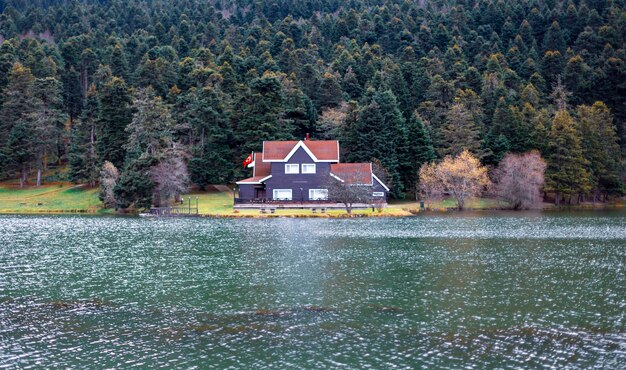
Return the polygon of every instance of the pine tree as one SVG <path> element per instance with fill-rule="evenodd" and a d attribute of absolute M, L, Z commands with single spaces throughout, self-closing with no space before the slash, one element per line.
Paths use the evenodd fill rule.
<path fill-rule="evenodd" d="M 547 161 L 548 165 L 546 173 L 546 190 L 555 192 L 555 204 L 560 204 L 561 197 L 565 195 L 569 196 L 570 203 L 573 195 L 587 192 L 590 188 L 589 179 L 589 174 L 587 170 L 588 163 L 583 154 L 580 135 L 576 129 L 574 120 L 566 110 L 561 110 L 556 112 L 548 138 L 548 156 Z"/>
<path fill-rule="evenodd" d="M 525 123 L 523 116 L 517 107 L 508 104 L 504 98 L 500 98 L 492 120 L 492 127 L 490 133 L 492 137 L 497 139 L 499 135 L 503 135 L 508 143 L 510 150 L 517 153 L 522 153 L 531 149 L 530 142 L 531 127 Z"/>
<path fill-rule="evenodd" d="M 11 172 L 19 174 L 20 189 L 24 186 L 26 182 L 31 163 L 34 161 L 35 156 L 32 145 L 32 134 L 28 122 L 24 120 L 20 120 L 12 127 L 7 139 L 7 146 L 12 151 L 4 156 L 5 171 Z"/>
<path fill-rule="evenodd" d="M 132 107 L 134 113 L 131 122 L 125 129 L 128 135 L 126 143 L 124 146 L 128 154 L 126 159 L 131 161 L 141 157 L 153 158 L 159 160 L 161 159 L 166 151 L 172 147 L 173 141 L 174 121 L 168 108 L 165 104 L 160 96 L 156 96 L 155 90 L 150 87 L 143 89 L 139 89 L 134 96 Z"/>
<path fill-rule="evenodd" d="M 125 209 L 132 207 L 136 209 L 146 209 L 152 205 L 155 185 L 151 175 L 151 170 L 161 162 L 165 161 L 173 156 L 179 157 L 173 141 L 174 122 L 168 108 L 160 97 L 156 95 L 155 90 L 150 87 L 145 89 L 139 89 L 134 96 L 132 108 L 134 112 L 131 123 L 124 129 L 129 136 L 124 147 L 127 153 L 124 168 L 120 175 L 120 179 L 114 190 L 117 208 Z"/>
<path fill-rule="evenodd" d="M 436 160 L 436 156 L 430 136 L 421 118 L 417 115 L 413 115 L 407 124 L 407 137 L 406 150 L 403 154 L 407 159 L 401 163 L 405 164 L 400 169 L 400 173 L 404 181 L 405 188 L 413 193 L 417 200 L 419 188 L 418 184 L 419 180 L 418 176 L 419 170 L 423 164 Z"/>
<path fill-rule="evenodd" d="M 349 161 L 369 161 L 376 157 L 389 172 L 389 179 L 392 185 L 392 194 L 396 197 L 401 197 L 404 184 L 400 181 L 399 168 L 407 158 L 400 158 L 400 153 L 405 152 L 406 136 L 406 123 L 399 109 L 396 98 L 390 90 L 383 91 L 370 91 L 371 97 L 368 104 L 361 109 L 358 118 L 359 122 L 353 135 L 357 138 L 354 143 L 355 147 L 350 154 Z"/>
<path fill-rule="evenodd" d="M 60 136 L 65 124 L 66 115 L 61 111 L 62 103 L 60 82 L 54 78 L 50 77 L 36 80 L 34 90 L 36 101 L 36 110 L 32 114 L 32 127 L 31 131 L 33 135 L 33 148 L 37 157 L 36 161 L 37 175 L 37 186 L 40 186 L 42 182 L 42 173 L 46 168 L 48 160 L 55 156 L 59 157 L 63 154 L 64 148 L 62 145 Z"/>
<path fill-rule="evenodd" d="M 35 80 L 29 69 L 16 62 L 10 70 L 7 80 L 7 85 L 3 92 L 4 100 L 0 112 L 0 152 L 2 156 L 0 174 L 14 175 L 19 174 L 20 183 L 22 187 L 27 179 L 28 172 L 33 161 L 32 140 L 32 126 L 33 115 L 37 109 L 37 101 L 34 90 Z"/>
<path fill-rule="evenodd" d="M 126 141 L 126 134 L 125 129 L 132 122 L 131 97 L 126 84 L 123 80 L 117 77 L 113 77 L 106 81 L 98 91 L 98 98 L 100 108 L 97 123 L 98 132 L 96 132 L 97 142 L 96 147 L 99 161 L 110 161 L 116 168 L 122 168 L 126 154 L 124 148 Z"/>
<path fill-rule="evenodd" d="M 70 180 L 75 183 L 86 182 L 92 187 L 94 187 L 99 175 L 99 162 L 96 147 L 96 137 L 99 108 L 98 98 L 95 86 L 92 84 L 87 94 L 83 111 L 79 120 L 72 128 L 70 150 L 68 154 L 68 175 Z"/>
<path fill-rule="evenodd" d="M 234 117 L 235 123 L 236 141 L 242 161 L 251 151 L 259 151 L 264 140 L 288 140 L 293 138 L 293 128 L 288 122 L 279 120 L 283 107 L 284 98 L 280 81 L 274 74 L 269 73 L 262 77 L 253 79 L 249 84 L 249 89 L 244 93 L 236 104 Z"/>
<path fill-rule="evenodd" d="M 0 92 L 2 92 L 6 86 L 8 82 L 8 77 L 12 68 L 14 64 L 18 59 L 14 46 L 8 41 L 4 41 L 0 46 Z M 0 106 L 2 105 L 4 98 L 4 94 L 0 94 Z"/>
<path fill-rule="evenodd" d="M 114 196 L 116 203 L 116 209 L 124 209 L 133 208 L 140 210 L 149 208 L 152 204 L 153 199 L 154 183 L 151 178 L 149 170 L 159 162 L 154 158 L 146 157 L 142 157 L 135 160 L 130 161 L 125 167 L 121 174 L 118 182 L 114 188 Z"/>
<path fill-rule="evenodd" d="M 483 150 L 485 154 L 482 159 L 482 162 L 486 165 L 497 166 L 507 153 L 511 151 L 511 146 L 506 136 L 502 134 L 497 134 L 494 130 L 490 130 L 485 139 L 483 146 Z"/>
<path fill-rule="evenodd" d="M 620 194 L 624 191 L 620 176 L 620 153 L 617 134 L 609 108 L 603 102 L 595 102 L 592 106 L 580 105 L 577 110 L 577 114 L 580 120 L 580 129 L 582 140 L 582 145 L 583 153 L 590 166 L 591 178 L 594 189 L 594 200 L 601 194 Z"/>
<path fill-rule="evenodd" d="M 450 107 L 446 113 L 445 124 L 442 130 L 442 144 L 438 149 L 440 157 L 450 155 L 455 156 L 466 150 L 482 159 L 485 154 L 482 147 L 481 133 L 475 118 L 471 111 L 461 102 L 456 102 Z"/>
<path fill-rule="evenodd" d="M 348 95 L 352 99 L 360 97 L 362 92 L 362 88 L 351 66 L 347 70 L 343 77 L 342 84 L 343 89 Z"/>
<path fill-rule="evenodd" d="M 229 120 L 229 107 L 223 93 L 216 87 L 207 87 L 192 90 L 189 94 L 189 99 L 186 104 L 182 119 L 188 124 L 192 138 L 190 144 L 192 148 L 192 156 L 188 163 L 192 182 L 202 188 L 209 184 L 219 184 L 232 182 L 234 157 L 230 145 L 234 135 Z"/>
<path fill-rule="evenodd" d="M 319 107 L 337 107 L 342 100 L 342 92 L 336 75 L 332 73 L 327 72 L 323 76 L 321 81 L 319 97 Z"/>

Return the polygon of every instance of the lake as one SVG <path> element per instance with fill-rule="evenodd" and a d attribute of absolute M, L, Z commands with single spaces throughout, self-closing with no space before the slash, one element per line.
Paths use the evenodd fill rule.
<path fill-rule="evenodd" d="M 158 366 L 177 368 L 448 368 L 534 368 L 538 367 L 625 368 L 626 362 L 626 212 L 537 213 L 459 213 L 392 219 L 146 219 L 126 217 L 56 216 L 0 216 L 0 368 L 60 367 L 119 368 Z"/>

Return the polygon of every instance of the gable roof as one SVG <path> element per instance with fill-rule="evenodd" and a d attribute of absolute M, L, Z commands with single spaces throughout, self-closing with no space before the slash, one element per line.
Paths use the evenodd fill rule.
<path fill-rule="evenodd" d="M 236 182 L 236 184 L 261 184 L 265 181 L 272 177 L 271 175 L 266 175 L 268 176 L 255 176 L 242 180 Z"/>
<path fill-rule="evenodd" d="M 324 140 L 316 141 L 308 140 L 304 141 L 263 141 L 263 154 L 262 158 L 264 162 L 286 162 L 299 148 L 303 148 L 312 159 L 316 162 L 339 162 L 339 142 L 335 140 Z"/>
<path fill-rule="evenodd" d="M 373 186 L 375 180 L 387 191 L 391 190 L 372 172 L 372 163 L 337 163 L 331 165 L 330 175 L 338 180 L 348 184 L 359 185 L 366 185 Z"/>
<path fill-rule="evenodd" d="M 263 162 L 262 157 L 263 153 L 255 153 L 254 158 L 253 177 L 259 176 L 260 177 L 264 177 L 270 175 L 271 171 L 271 164 L 267 162 Z"/>
<path fill-rule="evenodd" d="M 370 163 L 337 163 L 331 165 L 330 171 L 332 176 L 345 183 L 355 185 L 373 185 L 372 171 Z"/>

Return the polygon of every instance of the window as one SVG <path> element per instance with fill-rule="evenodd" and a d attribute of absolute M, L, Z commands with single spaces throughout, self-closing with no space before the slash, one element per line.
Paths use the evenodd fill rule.
<path fill-rule="evenodd" d="M 385 193 L 383 192 L 374 192 L 373 191 L 372 196 L 377 197 L 384 197 L 385 195 Z"/>
<path fill-rule="evenodd" d="M 290 189 L 273 189 L 273 199 L 276 200 L 292 200 L 292 190 Z"/>
<path fill-rule="evenodd" d="M 315 174 L 316 172 L 316 165 L 314 164 L 302 164 L 302 173 L 305 174 Z"/>
<path fill-rule="evenodd" d="M 309 192 L 309 200 L 327 200 L 328 198 L 328 190 L 326 189 L 310 189 Z"/>
<path fill-rule="evenodd" d="M 297 164 L 285 164 L 285 173 L 288 174 L 298 174 L 299 172 L 299 165 Z"/>

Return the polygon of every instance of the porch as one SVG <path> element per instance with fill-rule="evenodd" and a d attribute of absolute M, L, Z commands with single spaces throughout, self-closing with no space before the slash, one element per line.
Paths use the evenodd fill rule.
<path fill-rule="evenodd" d="M 264 198 L 248 199 L 234 198 L 234 209 L 314 209 L 345 209 L 345 204 L 336 202 L 329 200 L 306 200 L 302 201 L 298 200 L 277 200 Z M 365 209 L 372 208 L 373 204 L 367 203 L 353 203 L 353 209 Z M 386 206 L 386 202 L 383 202 L 383 206 Z M 375 202 L 374 204 L 378 204 L 380 202 Z"/>

